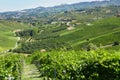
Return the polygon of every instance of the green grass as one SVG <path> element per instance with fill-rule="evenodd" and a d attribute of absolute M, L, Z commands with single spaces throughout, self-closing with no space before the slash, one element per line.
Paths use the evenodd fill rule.
<path fill-rule="evenodd" d="M 17 38 L 12 36 L 7 36 L 3 34 L 0 38 L 0 46 L 4 49 L 8 49 L 15 46 L 15 44 L 17 40 Z"/>
<path fill-rule="evenodd" d="M 114 46 L 105 48 L 107 50 L 114 50 L 119 51 L 120 49 L 120 45 L 116 45 L 118 46 Z"/>
<path fill-rule="evenodd" d="M 63 36 L 59 37 L 59 41 L 64 41 L 70 44 L 74 47 L 74 46 L 78 46 L 87 42 L 85 41 L 88 39 L 92 42 L 98 45 L 98 44 L 102 44 L 105 45 L 113 43 L 115 41 L 119 41 L 120 39 L 119 37 L 120 33 L 119 35 L 120 31 L 120 18 L 107 18 L 109 19 L 104 19 L 97 21 L 91 24 L 94 24 L 91 26 L 82 25 L 82 28 L 84 29 L 79 29 L 75 31 L 71 32 L 73 31 L 69 32 L 62 33 L 60 34 L 64 34 L 66 35 L 61 35 Z M 81 28 L 81 25 L 80 26 Z"/>
<path fill-rule="evenodd" d="M 103 45 L 104 46 L 113 44 L 115 41 L 120 41 L 120 36 L 119 38 L 120 34 L 119 34 L 120 32 L 120 18 L 113 17 L 109 18 L 101 19 L 91 23 L 89 23 L 93 25 L 87 25 L 87 23 L 83 23 L 74 27 L 76 28 L 72 30 L 67 30 L 67 26 L 63 25 L 60 26 L 56 25 L 47 25 L 44 29 L 44 27 L 41 28 L 40 26 L 39 30 L 43 30 L 43 32 L 39 33 L 35 36 L 36 38 L 32 37 L 35 39 L 33 43 L 31 44 L 31 42 L 25 44 L 29 44 L 26 46 L 22 46 L 22 48 L 20 50 L 22 49 L 23 51 L 27 49 L 28 51 L 28 47 L 31 51 L 31 48 L 34 50 L 35 48 L 35 50 L 48 49 L 52 49 L 50 48 L 54 49 L 59 47 L 62 46 L 69 48 L 73 47 L 73 49 L 78 50 L 79 50 L 87 46 L 90 42 L 98 46 L 101 45 Z M 64 43 L 66 44 L 66 45 L 61 44 Z M 35 46 L 34 49 L 32 47 L 34 46 Z M 60 44 L 62 45 L 58 44 L 58 43 L 62 43 Z M 54 36 L 59 35 L 56 37 Z M 30 49 L 30 45 L 31 47 Z M 44 45 L 41 45 L 42 44 Z"/>
<path fill-rule="evenodd" d="M 17 41 L 17 37 L 14 36 L 16 35 L 12 32 L 15 30 L 20 30 L 18 29 L 23 30 L 28 28 L 28 26 L 26 25 L 15 22 L 7 21 L 2 21 L 1 19 L 0 24 L 0 51 L 7 50 L 11 48 L 15 47 L 15 45 Z"/>
<path fill-rule="evenodd" d="M 28 44 L 27 46 L 23 45 L 21 49 L 19 50 L 28 50 L 28 47 L 31 51 L 32 49 L 34 50 L 49 49 L 53 48 L 51 49 L 60 48 L 61 46 L 61 45 L 68 48 L 68 49 L 72 47 L 73 49 L 78 50 L 82 49 L 82 48 L 87 46 L 89 43 L 90 42 L 98 46 L 101 45 L 105 46 L 108 45 L 112 44 L 116 41 L 120 41 L 119 32 L 120 34 L 120 18 L 112 17 L 108 18 L 100 19 L 99 20 L 92 22 L 84 22 L 78 25 L 74 26 L 76 28 L 72 30 L 67 30 L 67 26 L 64 24 L 56 24 L 54 25 L 50 24 L 50 25 L 48 24 L 38 28 L 39 33 L 38 31 L 37 35 L 36 35 L 32 37 L 34 41 L 34 42 L 25 43 L 23 40 L 24 44 Z M 87 25 L 88 23 L 93 25 Z M 67 45 L 65 45 L 61 44 L 63 43 Z M 34 46 L 34 49 L 32 47 Z M 60 43 L 59 45 L 57 44 Z"/>
<path fill-rule="evenodd" d="M 119 38 L 120 34 L 119 35 L 120 31 L 120 18 L 107 18 L 109 19 L 100 20 L 94 23 L 93 22 L 93 26 L 87 26 L 83 28 L 85 30 L 81 31 L 78 31 L 74 33 L 70 34 L 67 36 L 69 38 L 65 38 L 69 41 L 68 42 L 70 41 L 67 39 L 72 38 L 69 40 L 74 40 L 69 43 L 72 43 L 73 48 L 75 45 L 76 49 L 78 46 L 79 48 L 82 47 L 87 43 L 86 39 L 87 39 L 91 40 L 89 41 L 97 45 L 103 44 L 101 45 L 107 45 L 111 44 L 115 41 L 120 41 L 120 36 Z M 71 34 L 71 38 L 70 36 Z M 80 46 L 81 44 L 82 46 Z"/>

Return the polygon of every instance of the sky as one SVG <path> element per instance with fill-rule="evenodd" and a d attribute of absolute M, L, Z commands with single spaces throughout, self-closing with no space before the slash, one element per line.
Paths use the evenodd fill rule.
<path fill-rule="evenodd" d="M 56 5 L 65 4 L 70 4 L 80 2 L 85 2 L 90 1 L 88 2 L 93 1 L 97 1 L 95 0 L 0 0 L 0 12 L 11 11 L 20 10 L 33 8 L 42 6 L 43 7 L 51 7 Z M 97 0 L 99 1 L 101 0 Z"/>

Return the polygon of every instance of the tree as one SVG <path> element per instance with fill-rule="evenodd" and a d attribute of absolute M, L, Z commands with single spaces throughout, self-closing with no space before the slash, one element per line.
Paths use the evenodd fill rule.
<path fill-rule="evenodd" d="M 113 46 L 119 45 L 119 41 L 115 41 L 113 44 Z"/>
<path fill-rule="evenodd" d="M 98 49 L 97 48 L 97 46 L 92 43 L 89 43 L 86 48 L 87 51 L 94 50 Z"/>

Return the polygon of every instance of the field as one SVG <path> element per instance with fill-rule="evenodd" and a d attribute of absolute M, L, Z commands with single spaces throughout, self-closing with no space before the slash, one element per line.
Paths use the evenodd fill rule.
<path fill-rule="evenodd" d="M 82 10 L 65 11 L 59 13 L 57 12 L 53 14 L 44 14 L 42 18 L 40 18 L 40 13 L 38 16 L 38 14 L 34 17 L 35 14 L 31 13 L 30 15 L 26 13 L 23 17 L 18 18 L 10 20 L 0 20 L 0 80 L 6 80 L 11 78 L 14 80 L 107 80 L 105 79 L 112 80 L 120 80 L 120 17 L 116 16 L 118 9 L 120 6 L 105 6 L 103 7 L 98 7 L 82 9 Z"/>
<path fill-rule="evenodd" d="M 23 30 L 28 28 L 28 26 L 26 25 L 15 22 L 9 21 L 2 21 L 1 19 L 0 24 L 0 51 L 9 50 L 11 48 L 15 47 L 15 45 L 18 39 L 19 38 L 15 37 L 14 31 L 19 30 Z"/>
<path fill-rule="evenodd" d="M 94 44 L 97 48 L 101 47 L 105 47 L 105 46 L 114 44 L 114 42 L 119 42 L 120 40 L 120 22 L 120 18 L 116 17 L 111 17 L 109 18 L 102 19 L 92 22 L 82 23 L 78 25 L 75 25 L 73 29 L 72 30 L 68 30 L 68 26 L 67 28 L 66 23 L 64 24 L 59 25 L 59 24 L 48 24 L 44 26 L 37 28 L 31 31 L 25 31 L 17 34 L 23 38 L 22 44 L 25 44 L 20 46 L 22 47 L 17 49 L 16 48 L 15 52 L 20 52 L 31 53 L 37 50 L 39 50 L 46 49 L 47 51 L 56 49 L 59 50 L 63 48 L 70 49 L 79 50 L 86 49 L 87 47 L 90 43 Z M 113 47 L 111 46 L 110 46 L 111 48 Z M 23 34 L 24 32 L 24 36 Z"/>

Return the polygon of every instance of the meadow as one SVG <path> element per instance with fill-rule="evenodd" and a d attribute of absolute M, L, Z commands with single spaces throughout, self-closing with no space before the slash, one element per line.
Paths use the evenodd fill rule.
<path fill-rule="evenodd" d="M 14 31 L 21 30 L 23 30 L 29 28 L 28 25 L 22 24 L 16 22 L 8 21 L 1 20 L 0 23 L 0 51 L 3 51 L 8 50 L 15 47 L 16 43 L 18 40 L 18 39 L 15 35 Z"/>

